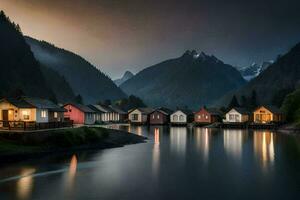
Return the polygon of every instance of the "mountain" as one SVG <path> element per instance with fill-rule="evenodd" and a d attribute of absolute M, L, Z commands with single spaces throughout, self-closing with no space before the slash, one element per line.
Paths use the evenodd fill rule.
<path fill-rule="evenodd" d="M 262 72 L 257 77 L 253 79 L 244 86 L 236 91 L 223 97 L 215 104 L 222 105 L 227 105 L 233 95 L 236 95 L 239 99 L 243 96 L 250 96 L 253 90 L 256 92 L 256 96 L 258 104 L 273 104 L 279 106 L 282 102 L 286 94 L 287 94 L 294 90 L 300 81 L 300 42 L 290 50 L 290 51 L 283 56 L 279 57 L 275 62 Z"/>
<path fill-rule="evenodd" d="M 26 95 L 36 97 L 46 98 L 51 99 L 55 99 L 55 95 L 52 91 L 47 85 L 42 72 L 38 63 L 30 49 L 29 45 L 26 43 L 22 33 L 20 27 L 12 22 L 10 20 L 3 11 L 0 11 L 0 66 L 1 70 L 0 77 L 1 82 L 0 87 L 0 96 L 7 96 L 17 91 L 22 91 Z"/>
<path fill-rule="evenodd" d="M 254 63 L 248 67 L 243 68 L 239 69 L 239 70 L 241 74 L 244 78 L 245 80 L 249 81 L 254 78 L 258 76 L 261 72 L 267 69 L 273 62 L 274 61 L 270 61 L 266 62 L 263 62 L 261 65 Z"/>
<path fill-rule="evenodd" d="M 64 103 L 72 101 L 75 99 L 75 95 L 72 89 L 69 84 L 65 79 L 65 78 L 58 73 L 52 69 L 42 65 L 41 64 L 40 68 L 44 76 L 45 81 L 47 86 L 54 92 L 56 99 L 56 101 L 60 103 Z"/>
<path fill-rule="evenodd" d="M 134 75 L 132 72 L 128 71 L 126 71 L 122 77 L 122 78 L 114 80 L 114 83 L 118 86 L 119 86 L 126 81 L 133 77 Z"/>
<path fill-rule="evenodd" d="M 108 99 L 114 100 L 121 99 L 127 96 L 115 85 L 111 79 L 87 61 L 78 55 L 66 50 L 57 47 L 44 41 L 39 41 L 29 37 L 26 37 L 26 41 L 30 46 L 36 58 L 42 65 L 47 67 L 59 73 L 70 85 L 75 94 L 76 95 L 80 94 L 82 97 L 85 104 L 94 103 Z"/>
<path fill-rule="evenodd" d="M 129 95 L 132 94 L 141 98 L 147 105 L 154 106 L 163 106 L 172 108 L 188 106 L 193 109 L 197 109 L 201 106 L 209 104 L 222 96 L 228 92 L 236 89 L 245 84 L 245 81 L 237 70 L 232 66 L 225 64 L 214 56 L 209 56 L 202 52 L 199 54 L 194 50 L 192 51 L 187 51 L 180 57 L 174 59 L 170 59 L 142 70 L 133 77 L 125 82 L 119 87 Z"/>

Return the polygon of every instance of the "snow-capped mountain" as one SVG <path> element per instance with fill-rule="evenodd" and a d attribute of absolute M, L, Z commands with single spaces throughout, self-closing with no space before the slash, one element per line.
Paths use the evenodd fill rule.
<path fill-rule="evenodd" d="M 254 63 L 251 65 L 250 66 L 239 69 L 239 70 L 241 74 L 245 80 L 249 81 L 254 78 L 258 76 L 261 72 L 265 70 L 272 64 L 273 64 L 273 61 L 266 61 L 268 62 L 264 62 L 260 65 L 256 63 Z"/>

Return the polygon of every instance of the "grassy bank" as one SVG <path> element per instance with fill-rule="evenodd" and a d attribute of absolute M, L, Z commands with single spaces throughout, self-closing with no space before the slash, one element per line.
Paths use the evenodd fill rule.
<path fill-rule="evenodd" d="M 79 128 L 61 129 L 48 131 L 24 133 L 0 132 L 0 160 L 16 160 L 19 158 L 25 159 L 24 158 L 48 153 L 65 152 L 73 152 L 85 150 L 90 150 L 107 148 L 118 147 L 128 144 L 132 144 L 144 142 L 145 138 L 122 131 L 108 129 L 97 127 L 81 127 Z"/>

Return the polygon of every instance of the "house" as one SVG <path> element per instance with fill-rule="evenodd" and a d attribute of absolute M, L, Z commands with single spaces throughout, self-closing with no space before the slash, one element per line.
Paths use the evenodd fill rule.
<path fill-rule="evenodd" d="M 228 123 L 242 123 L 250 121 L 250 112 L 244 108 L 236 107 L 234 108 L 233 108 L 225 114 L 227 115 L 223 121 L 223 122 Z"/>
<path fill-rule="evenodd" d="M 97 105 L 91 105 L 89 106 L 90 108 L 98 110 L 100 113 L 101 111 L 101 121 L 104 122 L 123 122 L 127 120 L 127 112 L 124 111 L 117 107 L 117 106 L 96 104 Z"/>
<path fill-rule="evenodd" d="M 192 122 L 194 117 L 194 115 L 192 111 L 185 109 L 179 109 L 175 111 L 170 115 L 170 121 L 171 125 L 186 125 L 188 123 Z"/>
<path fill-rule="evenodd" d="M 64 105 L 64 108 L 68 111 L 64 113 L 64 118 L 67 120 L 71 120 L 75 123 L 73 124 L 94 124 L 95 122 L 95 116 L 96 112 L 87 106 L 80 104 L 72 103 L 68 103 Z"/>
<path fill-rule="evenodd" d="M 149 121 L 149 116 L 154 110 L 151 108 L 135 108 L 137 109 L 133 109 L 128 112 L 128 119 L 131 124 L 147 124 Z"/>
<path fill-rule="evenodd" d="M 149 122 L 151 125 L 161 125 L 168 124 L 170 120 L 170 116 L 172 113 L 172 111 L 170 109 L 162 107 L 155 109 L 154 111 L 150 113 L 150 117 Z"/>
<path fill-rule="evenodd" d="M 199 110 L 199 111 L 195 113 L 194 117 L 194 121 L 195 123 L 204 124 L 209 124 L 221 121 L 222 119 L 222 113 L 218 109 L 212 108 L 206 108 L 204 107 Z"/>
<path fill-rule="evenodd" d="M 52 102 L 48 100 L 38 98 L 24 97 L 19 98 L 5 98 L 0 100 L 0 121 L 4 121 L 0 125 L 0 126 L 4 127 L 24 126 L 25 122 L 28 123 L 40 123 L 59 122 L 63 122 L 64 118 L 64 113 L 66 110 L 60 107 Z"/>
<path fill-rule="evenodd" d="M 284 116 L 281 110 L 278 108 L 274 106 L 259 106 L 253 113 L 253 118 L 255 123 L 265 123 L 276 122 L 280 122 L 284 121 Z"/>
<path fill-rule="evenodd" d="M 128 120 L 128 116 L 127 112 L 126 112 L 120 108 L 116 106 L 110 105 L 109 107 L 112 109 L 117 117 L 116 116 L 116 121 L 119 122 L 124 122 Z"/>
<path fill-rule="evenodd" d="M 92 104 L 88 105 L 89 108 L 95 112 L 94 115 L 95 123 L 101 123 L 103 122 L 102 117 L 105 112 L 96 107 L 96 105 L 90 105 Z"/>

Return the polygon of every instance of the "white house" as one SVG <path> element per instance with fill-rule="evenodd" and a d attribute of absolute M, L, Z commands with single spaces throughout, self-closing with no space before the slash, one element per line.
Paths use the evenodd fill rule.
<path fill-rule="evenodd" d="M 151 108 L 135 108 L 137 109 L 130 110 L 128 114 L 128 118 L 129 122 L 135 124 L 133 123 L 140 124 L 144 124 L 148 123 L 150 112 L 151 114 L 154 110 Z"/>
<path fill-rule="evenodd" d="M 187 124 L 187 123 L 192 121 L 193 115 L 192 111 L 186 110 L 177 110 L 170 115 L 170 120 L 171 124 Z"/>
<path fill-rule="evenodd" d="M 223 121 L 223 122 L 228 123 L 241 123 L 246 122 L 250 120 L 250 114 L 246 109 L 242 108 L 233 108 L 228 112 L 226 113 L 226 117 Z"/>

